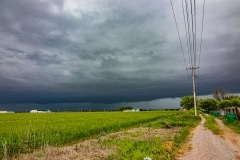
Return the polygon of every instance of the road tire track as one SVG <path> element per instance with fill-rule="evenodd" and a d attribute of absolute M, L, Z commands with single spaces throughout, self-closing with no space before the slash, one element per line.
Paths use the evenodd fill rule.
<path fill-rule="evenodd" d="M 236 155 L 237 149 L 232 147 L 225 139 L 226 138 L 222 138 L 218 135 L 215 135 L 208 129 L 204 127 L 204 124 L 206 120 L 201 116 L 202 120 L 201 123 L 197 126 L 193 132 L 193 136 L 190 142 L 188 143 L 190 144 L 192 149 L 187 153 L 179 158 L 176 159 L 179 160 L 235 160 L 240 159 Z"/>

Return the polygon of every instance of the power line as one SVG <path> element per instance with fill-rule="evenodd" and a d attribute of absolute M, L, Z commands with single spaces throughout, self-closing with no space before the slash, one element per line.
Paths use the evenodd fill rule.
<path fill-rule="evenodd" d="M 217 77 L 201 76 L 202 77 L 205 79 L 213 80 L 221 82 L 231 82 L 231 81 L 217 78 Z M 240 77 L 234 77 L 232 78 L 230 79 L 232 80 L 238 80 Z"/>
<path fill-rule="evenodd" d="M 193 62 L 193 66 L 194 67 L 188 68 L 192 70 L 192 86 L 193 90 L 194 106 L 195 116 L 197 116 L 196 105 L 196 93 L 195 76 L 195 70 L 199 68 L 196 68 L 196 9 L 195 0 L 194 0 L 194 4 L 193 5 L 191 0 L 190 0 L 190 4 L 191 8 L 190 6 L 191 16 L 191 23 L 192 29 L 191 27 L 192 35 L 192 55 L 191 53 Z"/>
<path fill-rule="evenodd" d="M 185 34 L 187 45 L 187 49 L 189 58 L 190 68 L 185 67 L 193 72 L 192 73 L 192 87 L 193 91 L 194 103 L 195 116 L 197 115 L 196 110 L 196 87 L 195 83 L 196 73 L 196 69 L 198 69 L 200 65 L 200 60 L 197 68 L 197 15 L 196 0 L 184 0 L 185 4 L 185 8 L 184 5 L 183 0 L 182 1 L 182 11 L 184 19 Z M 182 51 L 184 62 L 187 67 L 186 62 L 184 54 L 182 42 L 179 31 L 175 13 L 173 5 L 172 0 L 170 0 L 171 5 L 177 30 L 178 36 Z M 202 18 L 202 23 L 201 38 L 200 47 L 202 44 L 203 22 L 203 21 L 204 20 Z M 203 9 L 204 11 L 205 1 L 205 0 L 204 0 Z M 200 50 L 199 57 L 200 58 L 201 51 Z M 204 12 L 203 14 L 203 18 L 204 18 Z M 198 71 L 198 76 L 199 74 L 199 69 Z M 198 81 L 199 83 L 199 79 L 198 77 Z"/>
<path fill-rule="evenodd" d="M 190 53 L 189 51 L 190 66 L 191 67 L 193 67 L 192 60 L 192 44 L 191 33 L 190 29 L 191 30 L 190 24 L 189 20 L 190 22 L 189 18 L 190 20 L 190 16 L 189 13 L 190 15 L 189 11 L 190 13 L 187 0 L 185 0 L 185 6 L 187 7 L 185 7 L 187 18 L 187 31 L 188 37 L 187 41 L 188 41 L 190 48 L 189 46 Z"/>
<path fill-rule="evenodd" d="M 203 1 L 202 14 L 202 22 L 201 31 L 200 46 L 199 59 L 198 66 L 200 66 L 201 57 L 202 51 L 202 42 L 203 28 L 204 21 L 205 11 L 205 0 Z M 198 77 L 200 73 L 199 72 L 201 71 L 198 70 Z M 198 78 L 198 82 L 199 84 L 199 80 Z"/>
<path fill-rule="evenodd" d="M 189 55 L 189 61 L 190 61 L 189 63 L 190 67 L 193 67 L 192 60 L 192 44 L 191 33 L 190 29 L 191 31 L 190 22 L 190 13 L 187 0 L 184 0 L 185 4 L 186 19 L 187 25 L 187 34 L 186 32 L 187 36 L 187 40 L 189 45 L 189 52 L 188 57 Z"/>
<path fill-rule="evenodd" d="M 199 62 L 198 66 L 200 66 L 200 59 L 202 52 L 202 39 L 203 31 L 203 27 L 205 12 L 205 0 L 204 0 L 203 5 L 203 9 L 202 22 L 201 36 L 200 43 L 200 49 L 199 58 Z"/>
<path fill-rule="evenodd" d="M 197 32 L 196 25 L 197 27 L 196 20 L 196 1 L 194 0 L 194 40 L 195 38 L 194 43 L 195 41 L 194 46 L 195 49 L 194 54 L 194 64 L 196 68 L 196 57 L 197 53 L 196 49 L 196 45 L 197 37 L 196 39 Z"/>
<path fill-rule="evenodd" d="M 182 52 L 182 55 L 184 60 L 185 66 L 186 66 L 186 62 L 183 49 L 182 43 L 179 32 L 178 25 L 177 23 L 175 14 L 172 2 L 172 0 L 170 0 L 173 14 L 174 16 L 175 24 L 177 29 L 178 37 L 179 39 Z M 187 68 L 188 67 L 186 67 L 186 68 Z"/>
<path fill-rule="evenodd" d="M 184 52 L 181 39 L 180 36 L 177 22 L 174 9 L 173 5 L 172 0 L 170 0 L 173 14 L 174 16 L 175 23 L 177 30 L 179 40 L 181 48 L 182 54 L 184 61 L 185 67 L 187 68 L 186 62 L 184 54 Z M 188 70 L 187 73 L 187 74 L 189 78 Z"/>
<path fill-rule="evenodd" d="M 238 92 L 239 94 L 240 88 L 236 88 L 236 86 L 231 86 L 231 83 L 227 83 L 227 85 L 221 85 L 221 83 L 215 84 L 217 83 L 213 81 L 209 82 L 209 81 L 205 79 L 216 80 L 218 80 L 220 82 L 226 82 L 228 81 L 219 80 L 215 78 L 202 78 L 198 77 L 202 84 L 203 82 L 204 86 L 205 87 L 201 86 L 197 87 L 199 88 L 198 91 L 208 90 L 211 89 L 213 90 L 217 88 L 222 87 L 227 89 L 227 91 L 232 92 Z"/>
<path fill-rule="evenodd" d="M 183 1 L 185 0 L 182 0 L 182 7 L 184 19 L 184 21 L 185 33 L 187 45 L 188 53 L 189 64 L 191 64 L 190 53 L 190 45 L 188 36 L 187 27 L 186 20 L 187 22 L 186 18 L 184 6 Z M 186 13 L 187 15 L 187 10 Z"/>
<path fill-rule="evenodd" d="M 192 37 L 192 52 L 191 56 L 192 54 L 192 59 L 193 67 L 195 67 L 194 60 L 195 59 L 194 56 L 195 58 L 194 53 L 195 52 L 194 45 L 195 44 L 194 37 L 194 24 L 193 11 L 192 0 L 190 0 L 190 12 L 191 16 L 190 14 L 191 18 L 191 30 L 192 34 L 191 32 L 192 35 L 191 39 Z"/>
<path fill-rule="evenodd" d="M 191 46 L 191 66 L 192 70 L 194 67 L 195 69 L 199 68 L 199 64 L 198 67 L 196 67 L 197 63 L 196 65 L 197 57 L 197 25 L 196 18 L 197 20 L 196 15 L 196 0 L 189 1 L 185 0 L 185 6 L 186 6 L 185 8 L 188 20 L 187 22 L 189 22 L 189 16 L 190 18 L 190 20 L 191 26 L 187 26 L 190 28 L 191 35 L 188 31 L 188 33 L 190 38 L 189 39 L 191 38 L 192 43 Z M 189 9 L 191 14 L 192 15 L 188 16 L 188 11 Z M 183 15 L 185 19 L 185 15 L 183 11 Z M 188 7 L 188 3 L 190 7 L 190 10 Z M 198 71 L 198 76 L 199 74 L 199 69 Z M 198 78 L 198 82 L 199 84 L 199 80 Z M 186 23 L 185 20 L 184 23 Z M 187 41 L 189 41 L 188 38 Z M 187 24 L 189 25 L 189 23 Z M 183 5 L 183 2 L 182 3 Z"/>
<path fill-rule="evenodd" d="M 187 20 L 186 19 L 184 7 L 183 2 L 183 0 L 182 1 L 182 7 L 184 19 L 184 23 L 185 33 L 187 45 L 188 56 L 189 64 L 191 64 L 190 48 L 190 43 L 188 37 L 188 33 L 190 32 L 187 32 L 187 27 L 186 22 Z M 189 74 L 187 69 L 187 73 L 189 82 L 190 82 L 190 79 Z M 187 68 L 186 64 L 185 67 Z M 186 13 L 187 15 L 187 10 Z"/>

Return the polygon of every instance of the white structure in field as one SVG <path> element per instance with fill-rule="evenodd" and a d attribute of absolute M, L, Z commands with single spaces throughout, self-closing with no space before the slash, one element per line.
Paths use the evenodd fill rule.
<path fill-rule="evenodd" d="M 124 112 L 139 112 L 141 110 L 139 108 L 135 108 L 130 110 L 128 109 L 122 111 Z"/>
<path fill-rule="evenodd" d="M 16 113 L 13 111 L 0 111 L 0 113 Z"/>
<path fill-rule="evenodd" d="M 53 113 L 49 110 L 31 110 L 30 113 Z"/>

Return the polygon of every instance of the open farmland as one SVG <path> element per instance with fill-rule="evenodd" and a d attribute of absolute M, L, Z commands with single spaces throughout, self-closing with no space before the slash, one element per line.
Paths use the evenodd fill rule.
<path fill-rule="evenodd" d="M 85 113 L 81 112 L 75 113 L 63 113 L 41 114 L 2 114 L 0 117 L 0 123 L 1 127 L 0 134 L 0 157 L 6 157 L 16 155 L 22 153 L 30 153 L 37 149 L 41 149 L 48 145 L 58 147 L 65 145 L 73 144 L 85 140 L 94 138 L 114 132 L 126 130 L 126 128 L 132 128 L 142 126 L 154 128 L 165 128 L 169 125 L 173 126 L 177 126 L 181 128 L 179 136 L 175 138 L 176 143 L 176 147 L 184 140 L 190 128 L 195 126 L 199 122 L 199 118 L 177 111 L 162 111 L 160 112 L 138 112 L 134 113 L 112 112 L 91 112 Z"/>

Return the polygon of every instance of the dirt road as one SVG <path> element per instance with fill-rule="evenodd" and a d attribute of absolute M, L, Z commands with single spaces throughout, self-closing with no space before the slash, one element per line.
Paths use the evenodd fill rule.
<path fill-rule="evenodd" d="M 222 123 L 220 120 L 217 120 L 219 126 L 223 129 L 224 133 L 222 137 L 218 136 L 220 135 L 215 135 L 209 130 L 204 127 L 205 120 L 202 116 L 202 120 L 200 125 L 196 127 L 196 128 L 193 133 L 193 136 L 190 142 L 189 142 L 191 146 L 191 151 L 187 153 L 183 156 L 180 157 L 182 158 L 176 158 L 179 160 L 236 160 L 240 159 L 240 135 L 235 133 L 226 127 Z"/>

